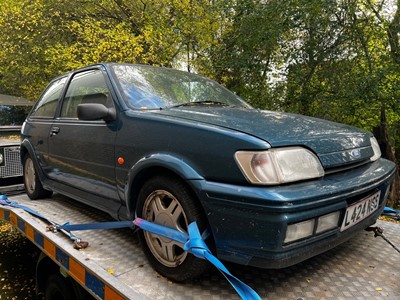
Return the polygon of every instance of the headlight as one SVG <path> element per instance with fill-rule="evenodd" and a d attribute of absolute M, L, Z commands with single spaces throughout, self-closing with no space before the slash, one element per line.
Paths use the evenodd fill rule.
<path fill-rule="evenodd" d="M 235 158 L 241 170 L 250 183 L 257 184 L 261 184 L 272 185 L 320 177 L 324 176 L 324 171 L 318 158 L 310 151 L 304 148 L 298 147 L 291 147 L 289 148 L 278 148 L 260 152 L 246 151 L 239 151 L 235 153 Z"/>
<path fill-rule="evenodd" d="M 370 140 L 372 148 L 374 152 L 374 155 L 369 159 L 372 161 L 374 161 L 380 158 L 381 157 L 381 153 L 379 145 L 375 137 L 371 137 Z"/>
<path fill-rule="evenodd" d="M 0 153 L 0 164 L 4 163 L 3 162 L 3 155 L 4 154 Z"/>

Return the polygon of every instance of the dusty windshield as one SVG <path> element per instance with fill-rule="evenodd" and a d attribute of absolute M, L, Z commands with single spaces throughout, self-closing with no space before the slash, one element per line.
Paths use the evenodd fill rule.
<path fill-rule="evenodd" d="M 0 144 L 3 144 L 6 140 L 6 142 L 10 142 L 12 140 L 19 140 L 21 127 L 27 115 L 31 109 L 33 103 L 27 99 L 10 95 L 0 94 Z"/>
<path fill-rule="evenodd" d="M 189 105 L 204 105 L 241 107 L 250 108 L 250 106 L 237 96 L 217 83 L 204 77 L 172 69 L 133 65 L 116 65 L 112 67 L 116 76 L 126 102 L 131 107 L 137 109 L 159 109 Z"/>
<path fill-rule="evenodd" d="M 21 126 L 25 120 L 25 119 L 31 108 L 31 106 L 22 106 L 4 105 L 0 105 L 0 126 Z"/>

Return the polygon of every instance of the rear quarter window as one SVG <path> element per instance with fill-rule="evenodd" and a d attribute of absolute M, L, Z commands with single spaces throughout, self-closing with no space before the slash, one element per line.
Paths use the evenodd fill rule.
<path fill-rule="evenodd" d="M 40 118 L 54 118 L 60 96 L 66 81 L 66 77 L 64 77 L 50 83 L 38 101 L 32 112 L 30 116 Z"/>

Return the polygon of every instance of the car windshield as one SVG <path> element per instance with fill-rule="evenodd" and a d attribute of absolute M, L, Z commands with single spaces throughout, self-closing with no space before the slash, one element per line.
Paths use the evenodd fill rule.
<path fill-rule="evenodd" d="M 0 126 L 18 126 L 22 125 L 25 120 L 25 119 L 31 108 L 31 106 L 24 106 L 4 105 L 0 105 Z"/>
<path fill-rule="evenodd" d="M 252 108 L 246 102 L 214 81 L 201 76 L 181 71 L 171 69 L 136 65 L 114 65 L 112 68 L 118 80 L 124 99 L 131 108 L 140 109 L 159 109 L 183 106 L 230 106 L 248 108 Z"/>

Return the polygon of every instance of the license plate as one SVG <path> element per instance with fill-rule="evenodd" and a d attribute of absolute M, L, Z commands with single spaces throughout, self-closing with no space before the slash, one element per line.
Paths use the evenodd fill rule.
<path fill-rule="evenodd" d="M 380 196 L 380 190 L 378 192 L 362 200 L 347 208 L 343 222 L 340 231 L 343 231 L 356 224 L 364 219 L 378 209 Z"/>

